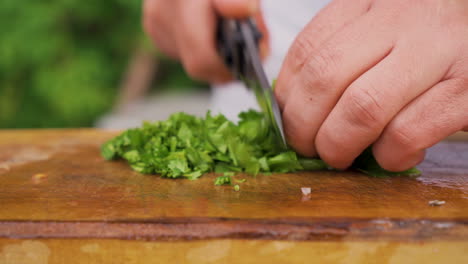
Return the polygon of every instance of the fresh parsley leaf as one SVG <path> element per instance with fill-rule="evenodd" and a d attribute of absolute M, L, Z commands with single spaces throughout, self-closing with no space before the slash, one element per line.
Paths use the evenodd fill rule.
<path fill-rule="evenodd" d="M 374 157 L 371 148 L 367 148 L 354 162 L 352 168 L 371 176 L 378 177 L 399 176 L 414 175 L 418 175 L 422 173 L 416 168 L 412 168 L 408 170 L 400 172 L 391 172 L 384 169 L 380 167 L 380 166 Z"/>

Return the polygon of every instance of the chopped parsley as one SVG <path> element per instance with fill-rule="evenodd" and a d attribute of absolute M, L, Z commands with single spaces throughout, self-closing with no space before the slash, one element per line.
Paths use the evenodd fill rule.
<path fill-rule="evenodd" d="M 151 123 L 145 122 L 142 127 L 128 130 L 102 145 L 101 153 L 106 160 L 125 159 L 134 171 L 147 174 L 157 174 L 169 178 L 186 178 L 194 180 L 206 173 L 215 172 L 224 174 L 215 180 L 215 185 L 231 184 L 231 176 L 237 173 L 246 173 L 251 175 L 275 173 L 285 173 L 299 171 L 308 171 L 323 170 L 329 168 L 324 162 L 318 159 L 311 159 L 302 157 L 292 150 L 285 150 L 275 141 L 275 137 L 262 113 L 252 110 L 239 114 L 240 120 L 236 125 L 222 115 L 213 116 L 209 111 L 203 119 L 184 113 L 173 114 L 168 120 Z M 385 171 L 377 164 L 370 151 L 365 151 L 356 161 L 353 168 L 374 176 L 417 174 L 418 170 L 414 169 L 405 172 L 393 173 Z"/>
<path fill-rule="evenodd" d="M 220 185 L 231 185 L 232 181 L 231 182 L 231 177 L 229 176 L 220 176 L 215 179 L 214 184 L 215 185 L 219 186 Z"/>

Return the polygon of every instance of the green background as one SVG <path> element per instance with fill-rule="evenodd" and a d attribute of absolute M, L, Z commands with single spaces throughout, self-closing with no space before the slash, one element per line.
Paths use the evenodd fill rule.
<path fill-rule="evenodd" d="M 0 6 L 0 128 L 78 127 L 92 126 L 94 121 L 101 115 L 111 109 L 118 93 L 118 88 L 132 51 L 141 46 L 152 49 L 141 28 L 141 0 L 108 0 L 104 1 L 76 0 L 1 0 Z M 191 81 L 184 73 L 179 64 L 153 53 L 161 59 L 162 71 L 158 75 L 159 86 L 170 88 L 179 87 L 190 87 Z"/>

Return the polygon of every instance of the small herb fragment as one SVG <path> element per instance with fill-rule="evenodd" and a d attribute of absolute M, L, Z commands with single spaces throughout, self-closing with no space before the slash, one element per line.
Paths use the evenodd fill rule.
<path fill-rule="evenodd" d="M 240 189 L 240 187 L 237 183 L 234 187 L 235 192 L 236 191 L 239 191 Z"/>
<path fill-rule="evenodd" d="M 231 177 L 229 176 L 220 176 L 216 178 L 214 183 L 216 186 L 225 185 L 231 185 Z"/>

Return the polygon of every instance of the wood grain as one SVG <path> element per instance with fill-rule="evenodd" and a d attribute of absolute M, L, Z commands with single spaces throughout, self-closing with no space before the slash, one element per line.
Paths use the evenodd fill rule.
<path fill-rule="evenodd" d="M 163 179 L 156 176 L 139 174 L 130 170 L 124 162 L 106 162 L 99 155 L 100 144 L 117 133 L 92 130 L 45 130 L 41 131 L 0 131 L 0 238 L 49 238 L 179 240 L 234 238 L 321 241 L 340 241 L 344 239 L 355 241 L 379 240 L 394 241 L 468 241 L 468 143 L 446 143 L 438 145 L 429 151 L 427 160 L 420 166 L 424 174 L 418 178 L 402 177 L 380 179 L 368 177 L 359 173 L 326 171 L 251 177 L 247 175 L 237 175 L 238 179 L 247 178 L 238 193 L 229 186 L 214 187 L 213 182 L 215 175 L 207 175 L 196 181 Z M 302 197 L 300 187 L 312 187 L 312 194 L 308 197 Z M 445 205 L 435 207 L 427 203 L 435 199 L 446 201 Z"/>
<path fill-rule="evenodd" d="M 468 263 L 468 244 L 457 241 L 444 241 L 421 243 L 400 243 L 384 241 L 376 242 L 354 242 L 344 241 L 338 242 L 292 241 L 236 240 L 217 240 L 182 242 L 160 242 L 82 239 L 5 240 L 0 238 L 0 264 L 19 264 L 23 263 L 46 264 L 101 264 L 105 263 L 118 264 L 174 263 L 183 264 L 216 263 L 229 264 L 233 263 L 252 264 L 298 264 L 309 263 L 313 264 L 350 263 L 367 264 L 446 263 L 455 264 Z"/>

